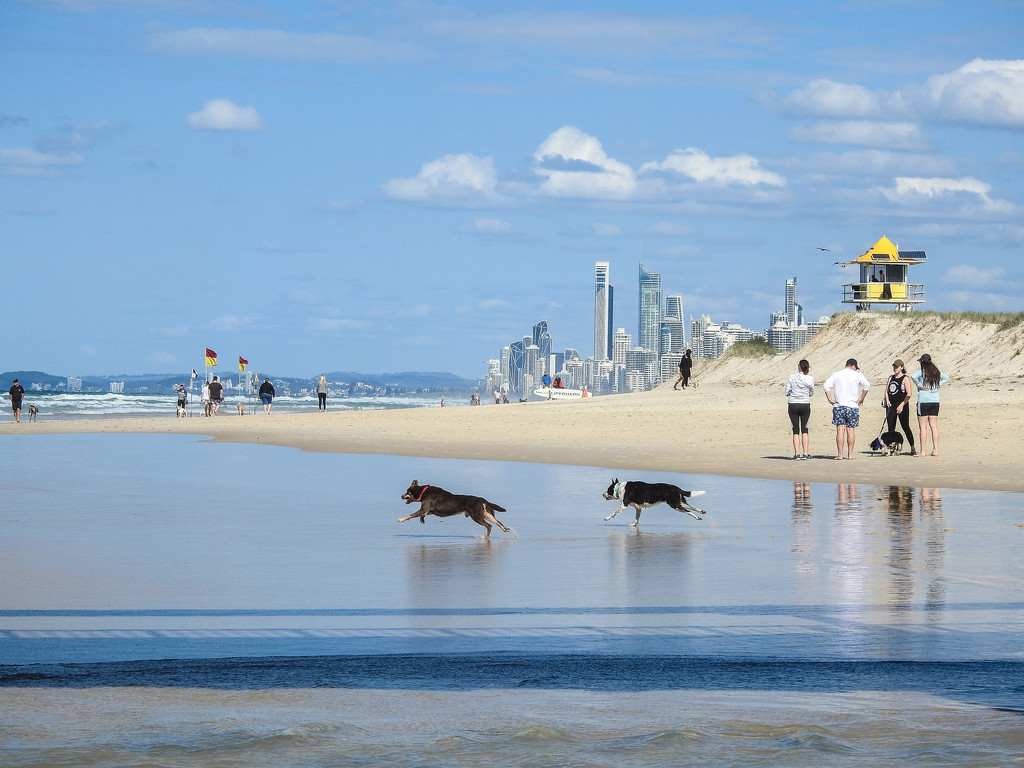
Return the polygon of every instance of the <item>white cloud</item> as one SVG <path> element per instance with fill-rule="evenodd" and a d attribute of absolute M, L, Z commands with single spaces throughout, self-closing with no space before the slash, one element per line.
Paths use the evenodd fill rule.
<path fill-rule="evenodd" d="M 811 126 L 798 126 L 789 133 L 793 140 L 806 143 L 835 144 L 905 150 L 920 149 L 924 142 L 917 126 L 908 122 L 835 121 L 821 123 Z"/>
<path fill-rule="evenodd" d="M 472 234 L 488 237 L 507 236 L 515 233 L 514 227 L 508 222 L 500 219 L 487 217 L 478 216 L 473 218 L 471 221 L 457 227 L 457 231 Z"/>
<path fill-rule="evenodd" d="M 66 153 L 48 153 L 26 148 L 8 148 L 0 150 L 0 165 L 3 175 L 10 176 L 32 178 L 43 178 L 56 176 L 60 169 L 80 165 L 85 161 L 80 154 L 74 152 Z"/>
<path fill-rule="evenodd" d="M 677 237 L 682 236 L 690 236 L 694 233 L 694 229 L 690 226 L 675 222 L 661 221 L 654 224 L 644 230 L 644 233 L 653 236 Z"/>
<path fill-rule="evenodd" d="M 1001 286 L 1005 288 L 1005 269 L 999 267 L 983 268 L 970 265 L 957 265 L 947 270 L 943 276 L 943 282 L 958 285 L 964 288 L 976 289 L 991 286 Z"/>
<path fill-rule="evenodd" d="M 356 329 L 367 327 L 364 321 L 339 318 L 315 318 L 310 321 L 310 325 L 313 330 L 330 332 L 339 330 Z"/>
<path fill-rule="evenodd" d="M 824 117 L 868 118 L 881 118 L 893 111 L 902 108 L 899 97 L 883 92 L 874 92 L 863 86 L 845 84 L 826 79 L 818 79 L 808 83 L 805 87 L 790 94 L 783 102 L 784 110 L 793 113 Z"/>
<path fill-rule="evenodd" d="M 234 315 L 221 315 L 211 320 L 209 327 L 216 330 L 231 332 L 243 330 L 250 330 L 258 325 L 263 320 L 257 315 L 242 316 Z"/>
<path fill-rule="evenodd" d="M 501 309 L 516 309 L 518 305 L 513 304 L 503 299 L 493 298 L 479 301 L 478 304 L 479 308 L 486 310 Z"/>
<path fill-rule="evenodd" d="M 191 128 L 199 130 L 234 131 L 257 131 L 263 129 L 261 117 L 254 106 L 242 107 L 227 99 L 215 99 L 205 103 L 202 109 L 188 115 L 188 123 Z"/>
<path fill-rule="evenodd" d="M 590 229 L 595 236 L 602 237 L 621 237 L 625 235 L 625 231 L 620 226 L 599 222 L 593 224 Z"/>
<path fill-rule="evenodd" d="M 698 148 L 688 148 L 684 150 L 674 150 L 664 161 L 645 163 L 640 170 L 641 174 L 661 173 L 671 176 L 682 176 L 698 182 L 719 186 L 750 186 L 763 185 L 781 187 L 786 185 L 786 180 L 779 174 L 762 169 L 758 160 L 752 156 L 745 154 L 714 158 Z"/>
<path fill-rule="evenodd" d="M 913 84 L 894 92 L 874 91 L 860 85 L 841 83 L 825 79 L 815 80 L 788 95 L 782 102 L 782 111 L 792 114 L 839 118 L 891 120 L 895 117 L 912 116 L 919 119 L 970 124 L 1018 128 L 1024 126 L 1024 60 L 986 60 L 978 58 L 951 72 L 931 76 L 922 84 Z"/>
<path fill-rule="evenodd" d="M 384 184 L 381 190 L 388 198 L 421 204 L 472 207 L 508 205 L 516 194 L 522 199 L 534 196 L 596 201 L 680 202 L 687 191 L 715 189 L 723 194 L 736 196 L 736 191 L 762 196 L 765 188 L 778 189 L 786 186 L 787 180 L 779 174 L 762 168 L 758 159 L 746 153 L 715 158 L 698 149 L 676 150 L 663 161 L 646 163 L 637 172 L 628 164 L 609 156 L 598 139 L 573 126 L 564 126 L 547 137 L 533 154 L 531 169 L 538 182 L 534 184 L 499 180 L 493 160 L 468 154 L 448 155 L 425 164 L 415 177 L 394 179 Z M 472 223 L 459 227 L 459 231 L 493 235 L 514 234 L 510 224 L 480 217 Z M 597 225 L 593 232 L 604 237 L 621 235 L 621 231 L 609 225 Z"/>
<path fill-rule="evenodd" d="M 991 185 L 968 176 L 960 179 L 939 178 L 896 177 L 893 187 L 878 190 L 887 198 L 893 202 L 905 205 L 916 206 L 933 202 L 955 203 L 960 205 L 964 212 L 980 209 L 990 213 L 1008 213 L 1014 210 L 1013 206 L 1005 201 L 992 199 L 989 195 Z"/>
<path fill-rule="evenodd" d="M 939 119 L 965 123 L 994 125 L 1019 128 L 1024 126 L 1024 60 L 985 60 L 978 58 L 952 72 L 930 77 L 920 92 L 915 92 L 923 101 L 922 108 L 933 113 Z"/>
<path fill-rule="evenodd" d="M 390 198 L 412 202 L 433 204 L 476 205 L 500 202 L 501 198 L 497 191 L 497 176 L 493 158 L 480 158 L 470 154 L 451 155 L 426 163 L 415 177 L 390 180 L 383 185 L 383 193 Z"/>
<path fill-rule="evenodd" d="M 188 29 L 156 32 L 149 39 L 150 50 L 169 55 L 207 56 L 223 56 L 240 58 L 380 64 L 421 60 L 428 56 L 423 48 L 405 43 L 382 42 L 363 37 L 341 35 L 332 33 L 298 33 L 275 30 L 256 30 L 209 28 Z"/>
<path fill-rule="evenodd" d="M 542 179 L 539 189 L 540 194 L 557 197 L 615 199 L 629 199 L 636 189 L 635 173 L 631 167 L 610 157 L 606 154 L 600 141 L 573 126 L 565 126 L 552 133 L 534 152 L 534 173 Z"/>

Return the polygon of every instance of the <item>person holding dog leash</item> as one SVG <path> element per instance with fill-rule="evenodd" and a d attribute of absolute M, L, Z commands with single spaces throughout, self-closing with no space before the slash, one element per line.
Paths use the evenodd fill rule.
<path fill-rule="evenodd" d="M 907 385 L 908 377 L 902 359 L 896 359 L 892 365 L 894 372 L 888 379 L 882 403 L 886 410 L 886 427 L 888 432 L 893 432 L 898 418 L 901 428 L 909 443 L 911 456 L 917 455 L 913 433 L 910 426 L 910 392 Z"/>

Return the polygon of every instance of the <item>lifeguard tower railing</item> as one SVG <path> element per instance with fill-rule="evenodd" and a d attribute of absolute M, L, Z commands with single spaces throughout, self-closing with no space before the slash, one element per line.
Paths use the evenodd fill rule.
<path fill-rule="evenodd" d="M 862 282 L 844 285 L 843 303 L 854 304 L 861 308 L 869 309 L 872 304 L 895 306 L 899 309 L 910 310 L 914 304 L 919 304 L 925 301 L 924 284 L 917 284 L 890 282 Z"/>

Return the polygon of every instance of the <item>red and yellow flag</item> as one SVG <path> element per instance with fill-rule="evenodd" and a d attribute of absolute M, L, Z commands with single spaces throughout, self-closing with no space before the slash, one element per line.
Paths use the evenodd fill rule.
<path fill-rule="evenodd" d="M 248 365 L 248 361 L 243 358 L 240 355 L 238 359 L 239 370 L 240 372 L 245 371 L 246 366 Z"/>
<path fill-rule="evenodd" d="M 217 353 L 209 348 L 206 348 L 206 366 L 217 366 Z"/>

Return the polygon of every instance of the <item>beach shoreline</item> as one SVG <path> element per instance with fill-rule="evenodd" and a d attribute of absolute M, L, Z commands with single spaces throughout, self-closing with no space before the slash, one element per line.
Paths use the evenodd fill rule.
<path fill-rule="evenodd" d="M 1000 385 L 957 385 L 944 389 L 939 456 L 910 457 L 906 452 L 893 458 L 871 453 L 870 443 L 878 431 L 884 413 L 880 407 L 863 406 L 854 460 L 836 461 L 835 429 L 831 424 L 831 410 L 819 395 L 812 407 L 810 461 L 792 461 L 791 434 L 784 398 L 760 385 L 731 383 L 676 390 L 669 383 L 649 392 L 602 396 L 580 401 L 546 401 L 452 408 L 427 408 L 239 416 L 228 412 L 214 418 L 122 418 L 0 423 L 0 434 L 193 434 L 219 441 L 287 446 L 307 451 L 526 462 L 606 467 L 611 477 L 626 479 L 642 471 L 719 475 L 810 482 L 825 482 L 1016 491 L 1024 490 L 1016 436 L 1023 420 L 1018 410 L 1006 409 L 1006 388 Z"/>

